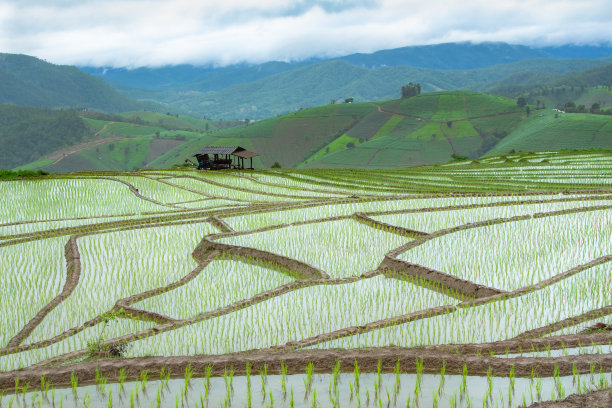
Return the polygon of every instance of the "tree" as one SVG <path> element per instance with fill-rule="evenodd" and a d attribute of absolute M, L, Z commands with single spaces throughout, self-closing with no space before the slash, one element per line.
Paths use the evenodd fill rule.
<path fill-rule="evenodd" d="M 526 106 L 527 103 L 526 98 L 522 97 L 519 97 L 517 100 L 517 106 L 522 108 L 522 107 Z"/>
<path fill-rule="evenodd" d="M 415 83 L 409 82 L 409 84 L 405 86 L 402 86 L 401 91 L 402 98 L 409 98 L 414 96 L 418 96 L 421 92 L 421 86 L 419 83 Z"/>
<path fill-rule="evenodd" d="M 346 147 L 349 148 L 354 148 L 355 146 L 354 142 L 350 142 L 346 144 Z"/>
<path fill-rule="evenodd" d="M 590 112 L 593 113 L 597 113 L 601 110 L 599 109 L 601 108 L 599 103 L 594 103 L 591 105 Z"/>
<path fill-rule="evenodd" d="M 276 161 L 272 164 L 271 168 L 282 168 L 279 162 L 277 161 Z"/>
<path fill-rule="evenodd" d="M 451 158 L 455 160 L 467 160 L 468 157 L 466 156 L 459 155 L 455 153 L 453 153 L 452 155 L 451 153 Z"/>
<path fill-rule="evenodd" d="M 454 122 L 451 121 L 447 121 L 447 127 L 450 128 L 452 127 L 452 123 Z"/>
<path fill-rule="evenodd" d="M 347 98 L 345 99 L 345 103 L 353 103 L 354 99 L 351 97 L 352 98 Z"/>
<path fill-rule="evenodd" d="M 525 111 L 526 111 L 526 115 L 529 116 L 530 114 L 530 107 L 528 106 L 526 106 Z"/>

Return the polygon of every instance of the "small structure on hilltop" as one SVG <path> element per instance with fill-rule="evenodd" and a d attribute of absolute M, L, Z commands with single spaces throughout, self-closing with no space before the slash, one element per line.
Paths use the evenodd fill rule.
<path fill-rule="evenodd" d="M 253 157 L 259 156 L 259 154 L 249 151 L 239 146 L 208 146 L 203 148 L 194 155 L 198 162 L 198 169 L 225 169 L 230 168 L 241 169 L 245 169 L 244 164 L 244 159 L 250 159 L 250 165 L 249 169 L 253 169 Z"/>

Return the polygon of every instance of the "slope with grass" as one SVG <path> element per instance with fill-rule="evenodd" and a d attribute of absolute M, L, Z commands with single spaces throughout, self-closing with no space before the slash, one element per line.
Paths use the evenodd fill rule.
<path fill-rule="evenodd" d="M 496 145 L 489 153 L 494 154 L 502 154 L 511 151 L 542 151 L 568 149 L 572 150 L 600 148 L 608 149 L 612 148 L 612 117 L 603 115 L 585 114 L 575 114 L 563 113 L 551 110 L 540 110 L 531 114 L 529 118 L 520 123 L 514 131 Z"/>
<path fill-rule="evenodd" d="M 479 157 L 522 120 L 524 113 L 513 100 L 496 96 L 464 91 L 426 93 L 413 98 L 383 102 L 377 106 L 377 114 L 388 118 L 374 133 L 340 149 L 331 149 L 328 155 L 315 157 L 305 162 L 305 167 L 394 167 L 441 162 L 448 160 L 452 154 L 471 157 Z"/>
<path fill-rule="evenodd" d="M 196 140 L 205 141 L 207 133 L 234 125 L 238 122 L 201 120 L 181 115 L 164 114 L 150 111 L 134 111 L 121 114 L 105 114 L 97 112 L 82 112 L 83 117 L 74 116 L 77 123 L 84 129 L 88 130 L 88 137 L 73 143 L 56 144 L 52 150 L 37 151 L 38 155 L 30 156 L 30 162 L 13 160 L 10 167 L 18 167 L 22 169 L 43 169 L 54 172 L 64 172 L 94 170 L 132 170 L 148 166 L 153 162 L 190 141 Z M 39 132 L 31 137 L 33 143 L 40 143 L 39 139 L 45 132 Z M 26 110 L 31 108 L 17 107 L 12 109 Z M 11 154 L 10 147 L 7 154 Z"/>
<path fill-rule="evenodd" d="M 169 152 L 153 162 L 148 167 L 169 167 L 179 164 L 206 145 L 238 145 L 261 154 L 253 161 L 256 167 L 268 167 L 277 160 L 283 167 L 362 167 L 366 168 L 395 167 L 442 162 L 446 161 L 454 154 L 477 157 L 489 150 L 523 118 L 524 112 L 513 100 L 498 96 L 465 91 L 425 93 L 415 98 L 388 101 L 380 103 L 353 103 L 333 104 L 307 109 L 229 129 L 213 132 L 191 140 Z"/>
<path fill-rule="evenodd" d="M 74 144 L 85 142 L 91 138 L 93 132 L 83 122 L 75 110 L 53 110 L 4 104 L 0 104 L 0 169 L 10 169 L 33 161 L 37 161 L 52 151 Z"/>
<path fill-rule="evenodd" d="M 37 58 L 24 55 L 8 54 L 0 53 L 0 103 L 7 103 L 48 108 L 73 107 L 83 107 L 114 112 L 132 110 L 142 108 L 145 104 L 126 97 L 98 78 L 87 74 L 72 66 L 64 66 L 51 64 Z"/>

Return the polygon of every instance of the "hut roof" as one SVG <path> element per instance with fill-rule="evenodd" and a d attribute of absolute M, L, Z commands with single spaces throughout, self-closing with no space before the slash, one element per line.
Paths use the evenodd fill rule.
<path fill-rule="evenodd" d="M 254 157 L 259 156 L 259 154 L 245 150 L 241 151 L 238 151 L 233 153 L 233 155 L 238 157 L 245 158 L 245 159 Z"/>
<path fill-rule="evenodd" d="M 237 152 L 243 151 L 247 150 L 239 146 L 207 146 L 198 151 L 195 155 L 214 154 L 233 154 Z"/>

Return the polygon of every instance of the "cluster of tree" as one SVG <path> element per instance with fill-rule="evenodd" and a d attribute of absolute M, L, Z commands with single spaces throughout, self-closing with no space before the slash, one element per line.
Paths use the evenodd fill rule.
<path fill-rule="evenodd" d="M 588 110 L 585 105 L 581 104 L 582 105 L 577 105 L 571 101 L 567 101 L 563 107 L 563 110 L 568 113 L 587 113 L 608 115 L 612 115 L 612 108 L 606 110 L 602 109 L 601 103 L 593 103 Z"/>
<path fill-rule="evenodd" d="M 545 97 L 550 103 L 561 104 L 566 100 L 576 99 L 581 95 L 588 91 L 588 88 L 599 86 L 603 86 L 607 87 L 609 91 L 612 90 L 612 64 L 605 65 L 581 71 L 574 71 L 573 69 L 563 75 L 559 74 L 539 72 L 528 72 L 522 73 L 511 82 L 505 81 L 505 83 L 488 89 L 488 92 L 503 95 L 509 97 L 516 97 L 522 95 L 526 96 L 533 104 L 536 98 Z"/>
<path fill-rule="evenodd" d="M 344 103 L 352 103 L 354 102 L 354 98 L 350 97 L 351 98 L 346 98 L 344 99 Z M 338 101 L 340 100 L 333 99 L 330 101 L 330 105 L 331 104 L 342 103 Z"/>
<path fill-rule="evenodd" d="M 488 132 L 484 132 L 480 129 L 478 129 L 480 135 L 482 139 L 481 145 L 477 151 L 475 157 L 480 157 L 484 155 L 492 149 L 504 138 L 509 134 L 506 130 L 496 130 Z"/>
<path fill-rule="evenodd" d="M 34 161 L 59 149 L 85 141 L 90 136 L 91 132 L 75 110 L 55 110 L 9 105 L 0 105 L 0 168 L 10 169 Z"/>
<path fill-rule="evenodd" d="M 404 98 L 408 98 L 412 97 L 417 96 L 421 93 L 421 85 L 422 84 L 409 82 L 409 84 L 401 87 L 401 97 Z"/>
<path fill-rule="evenodd" d="M 49 173 L 41 170 L 35 171 L 24 170 L 16 171 L 6 170 L 0 169 L 0 179 L 28 178 L 34 178 L 44 176 L 49 174 Z"/>

